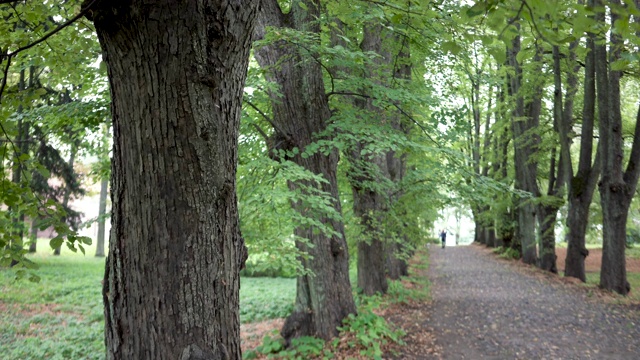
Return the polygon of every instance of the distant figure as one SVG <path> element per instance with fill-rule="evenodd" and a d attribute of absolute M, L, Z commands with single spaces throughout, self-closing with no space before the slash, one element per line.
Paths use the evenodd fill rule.
<path fill-rule="evenodd" d="M 440 236 L 442 244 L 442 247 L 444 250 L 446 242 L 446 237 L 447 233 L 445 229 L 443 229 L 440 234 L 439 236 Z"/>

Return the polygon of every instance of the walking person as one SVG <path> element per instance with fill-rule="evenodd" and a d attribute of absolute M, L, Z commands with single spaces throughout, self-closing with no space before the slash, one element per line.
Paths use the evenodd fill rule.
<path fill-rule="evenodd" d="M 442 230 L 439 236 L 440 236 L 442 245 L 443 250 L 445 247 L 446 241 L 446 237 L 447 233 L 445 229 L 442 229 Z"/>

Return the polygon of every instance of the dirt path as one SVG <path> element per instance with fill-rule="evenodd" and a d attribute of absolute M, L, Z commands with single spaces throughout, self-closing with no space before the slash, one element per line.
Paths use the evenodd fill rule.
<path fill-rule="evenodd" d="M 430 249 L 430 266 L 429 275 L 433 284 L 431 290 L 433 302 L 425 307 L 426 318 L 420 321 L 421 325 L 435 335 L 435 344 L 423 352 L 409 341 L 404 353 L 395 357 L 405 359 L 640 359 L 640 309 L 621 305 L 605 304 L 582 289 L 549 280 L 542 276 L 535 276 L 531 271 L 516 264 L 497 259 L 484 248 L 477 246 L 450 247 L 443 250 L 435 246 Z"/>

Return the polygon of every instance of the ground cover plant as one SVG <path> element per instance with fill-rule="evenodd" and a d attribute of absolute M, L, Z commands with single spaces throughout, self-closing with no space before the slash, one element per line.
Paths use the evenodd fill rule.
<path fill-rule="evenodd" d="M 409 316 L 409 321 L 401 320 L 399 314 L 410 313 L 417 303 L 424 303 L 430 299 L 430 284 L 426 272 L 429 266 L 428 252 L 420 249 L 410 261 L 409 275 L 398 280 L 390 281 L 388 294 L 383 295 L 365 296 L 354 290 L 354 296 L 358 309 L 358 316 L 350 315 L 343 320 L 343 325 L 339 327 L 340 335 L 332 341 L 326 342 L 321 339 L 306 336 L 293 340 L 289 347 L 285 347 L 285 342 L 278 332 L 279 328 L 272 328 L 266 332 L 261 344 L 255 348 L 246 348 L 242 356 L 247 359 L 381 359 L 385 353 L 395 355 L 404 344 L 404 338 L 410 330 L 413 338 L 426 330 L 407 329 L 415 324 L 415 317 Z M 352 279 L 356 273 L 352 272 Z"/>
<path fill-rule="evenodd" d="M 266 277 L 248 278 L 241 278 L 240 299 L 240 312 L 241 322 L 246 323 L 277 318 L 283 318 L 290 314 L 293 309 L 295 294 L 295 288 L 296 280 L 292 278 L 272 278 Z"/>
<path fill-rule="evenodd" d="M 61 256 L 52 256 L 48 250 L 48 240 L 41 239 L 38 245 L 40 252 L 29 257 L 40 266 L 35 272 L 40 278 L 40 282 L 31 282 L 25 279 L 15 282 L 15 272 L 9 269 L 0 269 L 0 358 L 4 360 L 45 359 L 103 359 L 105 354 L 103 308 L 101 292 L 105 258 L 94 258 L 95 247 L 87 247 L 85 255 L 64 249 Z M 241 323 L 286 317 L 292 309 L 295 295 L 295 279 L 273 278 L 241 278 L 240 303 Z"/>
<path fill-rule="evenodd" d="M 15 281 L 13 271 L 5 269 L 0 270 L 0 347 L 3 359 L 100 359 L 104 358 L 104 330 L 101 285 L 104 268 L 104 258 L 96 258 L 90 255 L 90 249 L 86 256 L 63 250 L 63 255 L 56 257 L 43 252 L 29 258 L 41 266 L 36 272 L 41 280 L 36 283 L 25 280 Z M 38 248 L 45 249 L 48 244 L 42 240 Z"/>

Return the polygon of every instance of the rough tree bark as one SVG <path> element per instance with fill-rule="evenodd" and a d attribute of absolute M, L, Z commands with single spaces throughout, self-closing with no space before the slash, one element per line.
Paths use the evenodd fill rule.
<path fill-rule="evenodd" d="M 294 231 L 297 236 L 308 240 L 314 246 L 310 247 L 301 242 L 296 243 L 299 249 L 312 256 L 302 260 L 302 265 L 314 273 L 298 277 L 296 299 L 294 311 L 287 319 L 281 332 L 284 338 L 288 341 L 295 337 L 310 335 L 328 339 L 338 334 L 337 328 L 346 316 L 356 311 L 348 275 L 348 251 L 342 222 L 320 214 L 307 214 L 335 229 L 335 234 L 328 234 L 309 227 L 299 227 Z M 311 54 L 301 55 L 299 47 L 283 40 L 255 49 L 255 57 L 266 72 L 266 78 L 280 87 L 280 94 L 271 93 L 274 133 L 272 144 L 275 149 L 290 150 L 297 147 L 301 152 L 316 140 L 316 136 L 327 128 L 330 112 L 324 86 L 321 67 Z M 267 27 L 286 28 L 318 34 L 321 30 L 316 20 L 320 14 L 320 1 L 312 0 L 292 3 L 290 12 L 283 14 L 276 0 L 264 0 L 256 28 L 256 39 L 262 39 Z M 316 174 L 320 174 L 328 181 L 321 185 L 321 190 L 329 194 L 335 199 L 333 205 L 337 212 L 341 211 L 337 179 L 338 152 L 333 150 L 329 154 L 316 153 L 307 157 L 297 155 L 289 160 Z M 295 202 L 294 208 L 303 214 L 308 213 L 303 204 Z M 290 181 L 289 186 L 294 190 L 301 185 Z"/>
<path fill-rule="evenodd" d="M 400 230 L 401 240 L 387 245 L 386 255 L 387 259 L 386 263 L 387 273 L 388 277 L 394 280 L 400 279 L 401 276 L 408 276 L 408 264 L 406 259 L 410 254 L 406 253 L 409 240 L 407 234 Z M 396 67 L 394 70 L 394 81 L 400 84 L 411 81 L 412 68 L 410 46 L 405 36 L 400 40 L 397 35 L 393 35 L 397 42 L 401 43 L 400 49 L 397 56 Z M 407 158 L 406 154 L 400 155 L 393 150 L 389 150 L 386 154 L 388 175 L 390 180 L 397 184 L 401 184 L 407 171 Z M 410 130 L 410 126 L 403 114 L 397 113 L 391 118 L 391 125 L 395 130 L 404 134 L 409 138 Z M 390 201 L 394 205 L 405 194 L 401 190 L 391 195 Z"/>
<path fill-rule="evenodd" d="M 134 0 L 96 3 L 88 15 L 94 22 L 107 65 L 111 91 L 114 139 L 112 174 L 112 228 L 103 289 L 107 359 L 241 359 L 239 328 L 239 271 L 246 258 L 246 248 L 239 233 L 236 191 L 237 140 L 243 90 L 253 29 L 259 2 L 249 1 L 181 1 L 179 11 L 173 1 Z"/>
<path fill-rule="evenodd" d="M 602 159 L 602 174 L 599 188 L 603 213 L 603 249 L 600 282 L 600 287 L 625 295 L 630 291 L 630 285 L 627 280 L 625 252 L 626 238 L 626 225 L 629 209 L 637 184 L 640 171 L 640 110 L 639 107 L 632 148 L 626 170 L 622 170 L 624 156 L 622 130 L 622 118 L 620 106 L 620 80 L 622 72 L 611 69 L 610 65 L 621 57 L 623 40 L 618 32 L 611 32 L 607 51 L 606 39 L 597 39 L 595 47 L 596 82 L 599 118 L 600 148 Z M 606 1 L 611 10 L 610 19 L 612 25 L 623 16 L 617 12 L 623 8 L 619 0 Z M 602 11 L 596 13 L 596 21 L 602 24 L 606 23 L 605 15 Z M 602 8 L 604 1 L 595 0 L 596 8 Z"/>
<path fill-rule="evenodd" d="M 507 59 L 515 74 L 510 77 L 510 95 L 515 97 L 515 107 L 512 114 L 512 126 L 514 145 L 515 170 L 516 188 L 530 193 L 533 198 L 538 197 L 540 192 L 536 181 L 537 175 L 537 163 L 532 159 L 537 149 L 539 138 L 535 133 L 539 120 L 542 92 L 538 84 L 532 84 L 532 97 L 525 107 L 525 96 L 522 92 L 522 68 L 517 58 L 521 46 L 519 34 L 512 40 L 512 46 L 508 51 Z M 515 241 L 521 245 L 522 261 L 528 264 L 536 264 L 537 260 L 536 242 L 535 240 L 536 208 L 531 199 L 519 198 L 516 206 L 517 220 L 516 237 Z M 540 54 L 538 50 L 533 61 L 540 61 Z"/>
<path fill-rule="evenodd" d="M 574 66 L 567 76 L 567 91 L 563 98 L 561 59 L 560 49 L 557 45 L 552 47 L 554 82 L 554 98 L 553 111 L 554 131 L 559 135 L 560 153 L 556 158 L 557 146 L 553 146 L 552 150 L 547 192 L 548 202 L 542 203 L 538 206 L 539 218 L 539 237 L 540 241 L 538 266 L 542 269 L 557 274 L 557 257 L 555 253 L 555 226 L 558 212 L 562 204 L 561 201 L 564 188 L 568 178 L 572 175 L 570 147 L 571 143 L 569 132 L 573 124 L 573 102 L 576 91 L 577 79 L 575 74 L 579 70 L 575 66 L 575 48 L 578 42 L 572 42 L 569 47 L 569 64 Z"/>
<path fill-rule="evenodd" d="M 505 101 L 504 97 L 506 84 L 502 84 L 497 94 L 497 105 L 495 115 L 495 121 L 493 127 L 493 150 L 492 177 L 497 181 L 508 181 L 508 163 L 509 159 L 508 152 L 511 137 L 507 129 L 504 124 L 509 122 L 508 117 L 510 116 L 505 111 Z M 496 237 L 494 243 L 496 247 L 501 247 L 510 248 L 513 236 L 513 225 L 512 227 L 513 218 L 511 210 L 507 205 L 503 207 L 494 218 L 494 225 Z"/>
<path fill-rule="evenodd" d="M 390 203 L 387 191 L 379 186 L 389 175 L 387 158 L 385 152 L 372 153 L 363 155 L 363 151 L 368 145 L 366 140 L 357 142 L 349 152 L 351 168 L 348 175 L 351 183 L 353 198 L 353 212 L 360 220 L 363 230 L 363 239 L 357 243 L 357 286 L 366 295 L 372 295 L 376 293 L 386 294 L 388 287 L 385 268 L 386 260 L 386 252 L 383 231 L 381 222 L 383 214 L 388 211 Z M 375 74 L 392 59 L 389 52 L 383 48 L 383 26 L 379 23 L 366 22 L 363 27 L 363 37 L 360 47 L 363 52 L 371 52 L 381 55 L 369 64 L 362 77 L 373 82 L 380 82 Z M 378 120 L 382 123 L 386 121 L 387 114 L 373 104 L 374 98 L 356 98 L 354 104 L 370 117 L 369 122 Z M 361 90 L 366 94 L 366 89 Z"/>
<path fill-rule="evenodd" d="M 562 158 L 570 164 L 566 165 L 568 172 L 568 207 L 566 223 L 568 230 L 565 238 L 568 244 L 565 262 L 565 276 L 575 277 L 586 283 L 585 260 L 589 253 L 586 247 L 585 238 L 589 215 L 589 209 L 601 170 L 600 161 L 601 157 L 598 150 L 596 158 L 593 162 L 593 142 L 596 94 L 595 85 L 595 67 L 594 34 L 589 34 L 586 41 L 588 51 L 585 61 L 585 70 L 580 148 L 577 172 L 574 175 L 570 157 Z M 560 140 L 563 147 L 568 148 L 570 145 L 568 136 L 561 134 Z M 565 125 L 563 132 L 567 132 L 570 127 Z M 593 0 L 589 0 L 588 4 L 593 7 Z M 571 120 L 567 115 L 564 120 Z"/>

